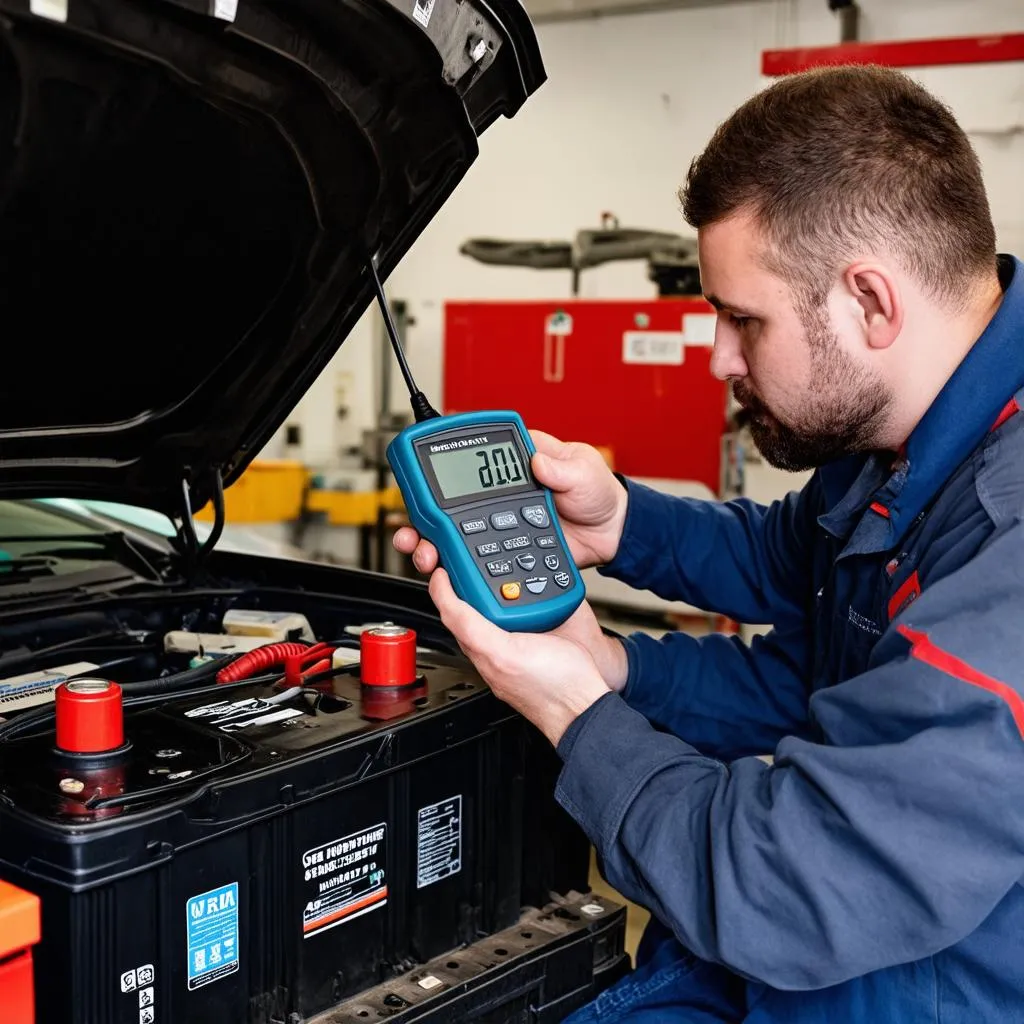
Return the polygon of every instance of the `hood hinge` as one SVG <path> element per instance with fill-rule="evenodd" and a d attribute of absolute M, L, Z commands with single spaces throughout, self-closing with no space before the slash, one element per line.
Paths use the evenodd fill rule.
<path fill-rule="evenodd" d="M 225 524 L 225 511 L 222 476 L 220 468 L 216 467 L 212 470 L 213 480 L 213 496 L 214 522 L 210 533 L 206 540 L 200 544 L 195 525 L 192 497 L 192 485 L 187 475 L 182 478 L 181 507 L 181 520 L 176 525 L 176 532 L 175 544 L 185 561 L 185 574 L 190 583 L 219 540 Z"/>

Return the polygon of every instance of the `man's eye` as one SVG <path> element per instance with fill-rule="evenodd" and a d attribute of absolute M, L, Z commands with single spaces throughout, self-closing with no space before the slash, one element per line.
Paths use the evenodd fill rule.
<path fill-rule="evenodd" d="M 730 314 L 730 320 L 732 324 L 741 330 L 751 322 L 752 318 L 744 316 L 738 316 L 734 314 Z"/>

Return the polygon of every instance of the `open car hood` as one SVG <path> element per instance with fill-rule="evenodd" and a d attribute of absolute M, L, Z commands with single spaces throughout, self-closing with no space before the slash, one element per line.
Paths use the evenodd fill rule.
<path fill-rule="evenodd" d="M 459 182 L 477 155 L 477 137 L 500 115 L 511 116 L 545 78 L 533 30 L 517 0 L 200 0 L 0 0 L 0 334 L 4 359 L 0 407 L 0 494 L 104 498 L 181 515 L 183 480 L 197 509 L 211 497 L 218 472 L 226 486 L 240 475 L 333 355 L 374 295 L 366 261 L 373 256 L 385 278 Z"/>

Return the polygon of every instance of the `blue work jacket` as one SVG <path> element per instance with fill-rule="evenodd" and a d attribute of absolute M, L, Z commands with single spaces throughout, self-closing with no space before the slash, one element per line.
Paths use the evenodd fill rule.
<path fill-rule="evenodd" d="M 728 970 L 743 990 L 731 1018 L 754 1024 L 967 1024 L 1024 1020 L 1024 414 L 1024 286 L 1024 264 L 1000 256 L 1004 301 L 897 457 L 875 453 L 845 459 L 818 470 L 802 490 L 766 507 L 746 500 L 718 503 L 673 498 L 632 483 L 621 550 L 604 572 L 633 586 L 773 630 L 748 646 L 729 635 L 625 638 L 630 672 L 624 693 L 605 696 L 574 722 L 558 747 L 564 763 L 556 797 L 590 835 L 609 883 L 653 912 L 655 936 L 687 955 Z M 659 1019 L 673 1020 L 670 997 Z"/>

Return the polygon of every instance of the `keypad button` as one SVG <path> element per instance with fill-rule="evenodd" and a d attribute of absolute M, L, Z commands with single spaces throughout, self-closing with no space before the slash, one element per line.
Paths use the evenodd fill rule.
<path fill-rule="evenodd" d="M 543 505 L 522 506 L 521 513 L 530 524 L 539 529 L 544 528 L 550 525 L 550 521 L 547 510 Z"/>
<path fill-rule="evenodd" d="M 513 566 L 511 560 L 500 559 L 486 563 L 487 570 L 491 576 L 499 576 L 511 574 Z"/>
<path fill-rule="evenodd" d="M 535 543 L 538 547 L 545 548 L 551 548 L 556 547 L 556 539 L 553 535 L 539 536 L 535 539 Z"/>
<path fill-rule="evenodd" d="M 559 569 L 560 565 L 560 560 L 557 554 L 549 554 L 544 557 L 545 566 L 552 571 Z"/>
<path fill-rule="evenodd" d="M 486 521 L 482 519 L 473 519 L 460 522 L 460 527 L 464 534 L 471 534 L 485 531 L 487 527 Z"/>
<path fill-rule="evenodd" d="M 533 570 L 536 564 L 536 557 L 532 554 L 521 554 L 516 557 L 516 562 L 523 570 L 528 571 Z"/>
<path fill-rule="evenodd" d="M 490 520 L 493 527 L 498 530 L 506 530 L 514 528 L 518 526 L 519 522 L 514 512 L 508 511 L 491 514 Z"/>
<path fill-rule="evenodd" d="M 519 599 L 521 592 L 521 587 L 519 582 L 509 582 L 501 585 L 501 593 L 503 598 L 510 601 Z"/>
<path fill-rule="evenodd" d="M 571 577 L 569 573 L 563 571 L 555 573 L 553 577 L 556 584 L 560 587 L 564 589 L 569 587 L 571 583 Z"/>
<path fill-rule="evenodd" d="M 524 549 L 531 546 L 531 538 L 527 535 L 520 535 L 515 537 L 509 538 L 502 542 L 504 549 L 508 551 Z"/>
<path fill-rule="evenodd" d="M 540 594 L 545 590 L 548 583 L 548 577 L 535 577 L 529 578 L 525 581 L 526 588 L 529 592 L 535 594 Z"/>
<path fill-rule="evenodd" d="M 487 542 L 477 545 L 476 550 L 479 556 L 484 556 L 498 554 L 500 551 L 500 544 L 496 541 Z"/>

